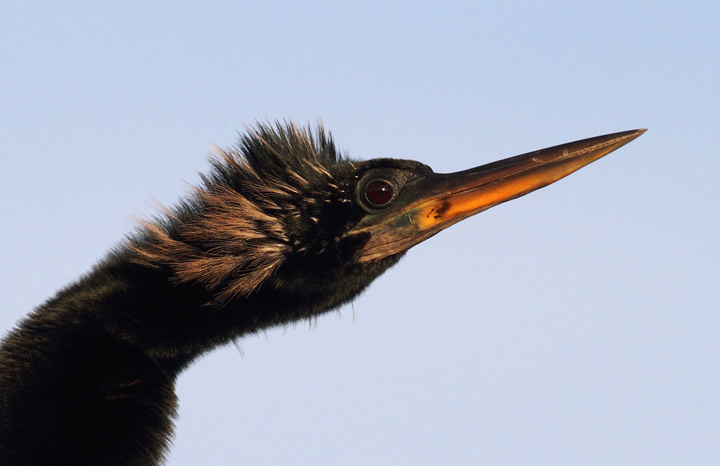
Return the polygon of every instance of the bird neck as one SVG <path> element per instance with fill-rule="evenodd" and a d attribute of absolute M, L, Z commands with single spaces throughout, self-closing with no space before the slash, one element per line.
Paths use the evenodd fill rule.
<path fill-rule="evenodd" d="M 131 346 L 145 354 L 171 377 L 175 376 L 201 354 L 250 333 L 312 317 L 336 308 L 350 300 L 364 289 L 370 281 L 387 268 L 385 264 L 376 271 L 342 271 L 347 276 L 329 275 L 326 280 L 316 274 L 312 282 L 303 282 L 291 277 L 309 276 L 290 267 L 287 273 L 291 278 L 274 277 L 247 297 L 238 297 L 226 303 L 218 303 L 202 285 L 190 283 L 174 283 L 171 271 L 165 267 L 152 268 L 133 262 L 131 250 L 120 249 L 93 268 L 91 272 L 60 292 L 36 311 L 27 321 L 32 322 L 42 321 L 59 331 L 86 333 L 110 338 Z"/>

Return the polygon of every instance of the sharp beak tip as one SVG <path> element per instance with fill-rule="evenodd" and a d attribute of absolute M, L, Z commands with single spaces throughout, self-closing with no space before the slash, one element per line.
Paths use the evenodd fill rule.
<path fill-rule="evenodd" d="M 628 140 L 628 142 L 635 139 L 645 133 L 648 129 L 646 128 L 642 128 L 633 130 L 625 132 L 625 136 Z"/>

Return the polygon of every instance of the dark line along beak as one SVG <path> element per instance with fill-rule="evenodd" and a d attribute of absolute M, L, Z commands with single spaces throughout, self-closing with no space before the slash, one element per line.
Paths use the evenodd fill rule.
<path fill-rule="evenodd" d="M 359 262 L 367 262 L 402 252 L 432 236 L 442 230 L 462 220 L 499 204 L 524 195 L 557 181 L 628 143 L 643 134 L 646 130 L 640 129 L 586 139 L 516 156 L 467 170 L 449 174 L 438 174 L 423 172 L 419 180 L 410 182 L 404 186 L 394 205 L 383 211 L 367 216 L 349 233 L 371 233 L 360 255 Z"/>

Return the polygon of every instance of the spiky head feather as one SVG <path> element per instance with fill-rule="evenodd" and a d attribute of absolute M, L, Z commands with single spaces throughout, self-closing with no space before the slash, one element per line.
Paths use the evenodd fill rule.
<path fill-rule="evenodd" d="M 313 215 L 312 210 L 325 202 L 349 202 L 352 195 L 333 182 L 332 172 L 338 164 L 352 164 L 345 155 L 338 152 L 331 136 L 320 125 L 314 134 L 309 127 L 301 128 L 292 123 L 256 124 L 234 148 L 219 150 L 211 162 L 213 168 L 210 174 L 202 175 L 203 185 L 195 189 L 194 195 L 164 217 L 143 223 L 141 235 L 132 241 L 134 262 L 153 267 L 168 267 L 177 283 L 195 282 L 201 284 L 221 302 L 250 294 L 279 267 L 291 253 L 304 253 L 307 248 L 320 246 L 329 240 L 309 241 L 303 223 L 317 223 L 324 220 Z"/>

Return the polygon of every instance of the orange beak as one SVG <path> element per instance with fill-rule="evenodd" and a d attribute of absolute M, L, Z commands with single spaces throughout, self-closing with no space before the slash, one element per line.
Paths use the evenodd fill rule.
<path fill-rule="evenodd" d="M 394 205 L 386 210 L 366 217 L 352 230 L 350 234 L 369 233 L 369 238 L 361 252 L 359 262 L 368 262 L 402 252 L 462 220 L 499 204 L 524 195 L 553 183 L 628 143 L 644 133 L 644 128 L 591 138 L 557 146 L 509 158 L 464 171 L 448 174 L 437 174 L 430 172 L 420 172 L 418 179 L 404 186 Z"/>

